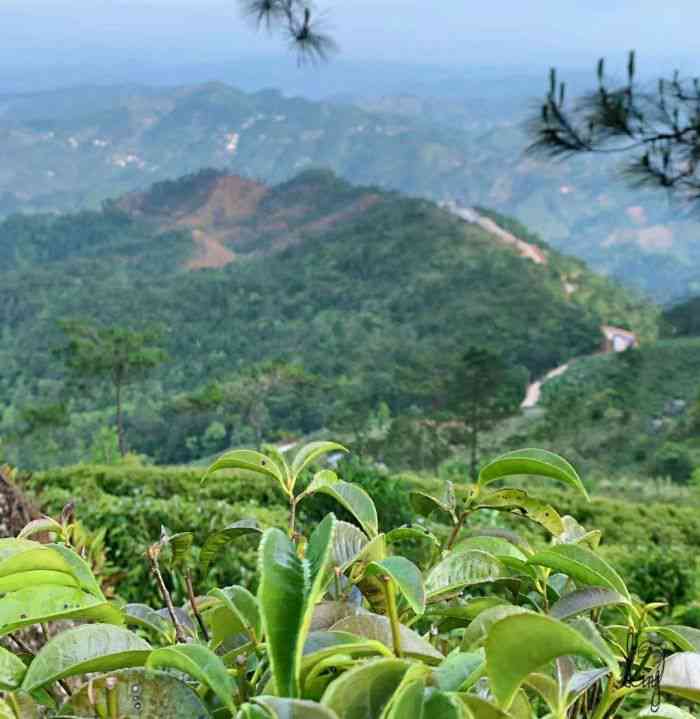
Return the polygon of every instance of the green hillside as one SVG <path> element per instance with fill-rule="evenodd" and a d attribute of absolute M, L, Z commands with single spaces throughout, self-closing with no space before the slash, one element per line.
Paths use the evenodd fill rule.
<path fill-rule="evenodd" d="M 210 172 L 156 187 L 148 193 L 108 203 L 103 211 L 62 216 L 15 216 L 0 226 L 3 261 L 0 273 L 0 323 L 3 329 L 0 374 L 3 450 L 10 461 L 27 467 L 74 461 L 103 450 L 100 432 L 112 419 L 113 399 L 106 384 L 92 395 L 67 389 L 61 365 L 50 352 L 64 341 L 58 320 L 83 317 L 98 323 L 160 327 L 170 361 L 127 394 L 127 436 L 130 447 L 163 463 L 190 461 L 228 446 L 311 433 L 325 427 L 352 428 L 384 403 L 393 414 L 431 405 L 433 380 L 451 373 L 465 347 L 476 344 L 498 351 L 524 382 L 575 356 L 592 353 L 599 347 L 601 323 L 625 323 L 647 340 L 656 336 L 657 309 L 545 246 L 547 264 L 534 264 L 479 227 L 462 222 L 430 202 L 352 186 L 325 172 L 308 172 L 273 189 Z M 194 234 L 234 260 L 223 266 L 192 270 L 201 250 Z M 63 426 L 41 422 L 45 413 L 62 418 Z"/>
<path fill-rule="evenodd" d="M 406 98 L 388 98 L 369 109 L 289 98 L 274 90 L 247 94 L 219 82 L 196 86 L 159 89 L 135 87 L 87 88 L 5 97 L 0 100 L 0 152 L 4 161 L 0 177 L 0 216 L 15 212 L 94 209 L 105 199 L 210 166 L 277 184 L 312 166 L 327 167 L 355 184 L 371 184 L 435 200 L 453 199 L 464 205 L 484 205 L 518 218 L 554 247 L 588 261 L 594 269 L 605 272 L 665 303 L 700 291 L 700 223 L 650 189 L 629 189 L 618 175 L 616 161 L 597 157 L 560 164 L 537 161 L 522 154 L 530 141 L 519 124 L 528 107 L 504 109 L 484 123 L 454 116 L 448 102 L 443 113 L 436 99 L 429 114 L 406 112 Z"/>

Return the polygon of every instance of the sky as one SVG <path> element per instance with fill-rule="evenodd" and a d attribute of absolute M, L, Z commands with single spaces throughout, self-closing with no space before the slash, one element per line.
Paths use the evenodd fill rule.
<path fill-rule="evenodd" d="M 624 67 L 626 50 L 636 48 L 641 69 L 653 73 L 678 67 L 688 74 L 700 69 L 696 30 L 700 23 L 700 3 L 696 0 L 501 0 L 494 2 L 461 0 L 317 0 L 325 23 L 340 45 L 342 62 L 373 61 L 440 66 L 450 68 L 481 66 L 542 69 L 554 64 L 560 67 L 592 67 L 599 56 L 607 55 L 613 65 Z M 237 9 L 236 0 L 0 0 L 0 73 L 19 68 L 67 64 L 86 66 L 131 61 L 137 64 L 206 63 L 236 56 L 275 55 L 285 49 L 281 39 L 256 32 Z"/>

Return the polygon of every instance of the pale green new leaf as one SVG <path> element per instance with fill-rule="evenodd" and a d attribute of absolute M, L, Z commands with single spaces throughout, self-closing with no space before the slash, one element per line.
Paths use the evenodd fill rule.
<path fill-rule="evenodd" d="M 29 693 L 62 678 L 96 672 L 104 672 L 143 665 L 151 649 L 150 645 L 140 637 L 126 629 L 110 625 L 83 625 L 66 630 L 49 641 L 38 653 L 30 665 L 22 684 L 23 691 Z"/>
<path fill-rule="evenodd" d="M 541 525 L 553 535 L 558 535 L 565 529 L 561 518 L 554 508 L 544 502 L 531 497 L 524 490 L 508 488 L 479 497 L 477 505 L 480 508 L 491 508 L 508 511 L 524 517 Z"/>
<path fill-rule="evenodd" d="M 232 713 L 236 713 L 233 698 L 234 685 L 222 660 L 205 645 L 193 644 L 179 644 L 155 650 L 151 652 L 147 659 L 146 666 L 151 669 L 175 669 L 187 674 L 208 687 Z"/>
<path fill-rule="evenodd" d="M 40 533 L 51 532 L 59 536 L 59 537 L 63 535 L 63 526 L 55 520 L 47 516 L 44 516 L 37 519 L 30 521 L 21 531 L 17 536 L 18 539 L 25 539 Z"/>
<path fill-rule="evenodd" d="M 451 553 L 431 570 L 426 580 L 425 587 L 427 594 L 428 601 L 433 601 L 444 596 L 460 592 L 465 587 L 497 581 L 509 577 L 510 573 L 503 563 L 488 553 L 476 550 L 464 551 L 466 552 Z"/>
<path fill-rule="evenodd" d="M 383 714 L 383 719 L 404 719 L 409 716 L 412 719 L 424 719 L 425 715 L 424 708 L 425 678 L 416 678 L 409 681 L 404 680 L 394 694 L 389 704 L 386 708 Z"/>
<path fill-rule="evenodd" d="M 461 694 L 460 697 L 470 712 L 470 716 L 474 719 L 511 719 L 510 715 L 500 709 L 492 703 L 481 697 L 474 695 Z"/>
<path fill-rule="evenodd" d="M 240 624 L 255 642 L 260 639 L 262 631 L 262 622 L 257 600 L 248 590 L 241 586 L 232 586 L 224 588 L 216 588 L 210 591 L 209 595 L 218 598 L 223 604 L 236 618 Z"/>
<path fill-rule="evenodd" d="M 203 571 L 206 573 L 211 563 L 222 550 L 240 537 L 253 534 L 257 535 L 261 535 L 262 531 L 255 519 L 244 519 L 233 523 L 222 529 L 214 532 L 208 536 L 200 552 L 199 559 Z"/>
<path fill-rule="evenodd" d="M 320 457 L 331 452 L 341 452 L 346 453 L 350 450 L 337 443 L 328 441 L 318 441 L 309 443 L 302 447 L 296 455 L 292 463 L 292 474 L 295 481 L 304 470 L 312 463 Z"/>
<path fill-rule="evenodd" d="M 493 693 L 502 708 L 508 709 L 518 689 L 528 676 L 559 656 L 568 655 L 584 656 L 594 662 L 602 659 L 598 650 L 576 630 L 560 621 L 533 613 L 525 613 L 507 617 L 492 625 L 485 644 L 487 671 Z"/>
<path fill-rule="evenodd" d="M 307 556 L 304 560 L 298 557 L 295 544 L 279 529 L 268 529 L 261 540 L 259 554 L 260 581 L 258 600 L 277 695 L 294 698 L 299 696 L 299 670 L 304 642 L 310 626 L 314 607 L 327 580 L 327 573 L 330 563 L 335 522 L 333 515 L 328 515 L 321 523 L 311 536 L 307 549 Z"/>
<path fill-rule="evenodd" d="M 560 481 L 581 493 L 585 498 L 589 499 L 587 492 L 578 474 L 571 464 L 561 457 L 545 450 L 527 448 L 509 452 L 498 457 L 484 467 L 479 473 L 479 484 L 483 486 L 497 480 L 516 475 L 530 475 L 546 477 Z"/>
<path fill-rule="evenodd" d="M 33 549 L 42 549 L 43 545 L 38 542 L 32 540 L 12 538 L 0 538 L 0 567 L 5 560 L 14 555 Z"/>
<path fill-rule="evenodd" d="M 589 611 L 607 606 L 625 604 L 630 604 L 630 600 L 614 590 L 603 587 L 586 587 L 564 595 L 550 608 L 549 615 L 557 619 L 565 619 Z"/>
<path fill-rule="evenodd" d="M 456 509 L 456 497 L 453 484 L 447 480 L 444 484 L 442 493 L 439 495 L 433 495 L 416 490 L 409 492 L 409 499 L 414 510 L 419 514 L 423 516 L 430 516 L 433 512 L 438 511 L 449 516 L 453 523 L 457 524 Z"/>
<path fill-rule="evenodd" d="M 485 670 L 485 658 L 483 649 L 470 652 L 453 652 L 437 667 L 433 671 L 433 683 L 443 691 L 466 691 L 482 676 Z"/>
<path fill-rule="evenodd" d="M 425 541 L 429 542 L 436 548 L 441 547 L 440 542 L 435 535 L 426 528 L 414 525 L 415 526 L 403 526 L 390 530 L 386 535 L 386 539 L 387 543 L 396 543 L 409 540 Z"/>
<path fill-rule="evenodd" d="M 55 585 L 41 585 L 26 588 L 6 595 L 0 599 L 0 637 L 25 626 L 62 619 L 81 619 L 116 624 L 124 623 L 122 613 L 115 607 L 79 589 Z"/>
<path fill-rule="evenodd" d="M 80 583 L 74 575 L 64 572 L 60 572 L 49 570 L 37 570 L 31 571 L 19 572 L 0 578 L 0 595 L 20 590 L 27 587 L 42 585 L 56 585 L 76 588 L 80 588 Z"/>
<path fill-rule="evenodd" d="M 664 692 L 669 693 L 700 704 L 700 653 L 692 652 L 681 652 L 672 655 L 665 660 L 659 688 Z"/>
<path fill-rule="evenodd" d="M 617 572 L 606 562 L 591 550 L 579 545 L 568 544 L 550 547 L 537 553 L 529 559 L 529 563 L 548 567 L 558 572 L 562 572 L 581 584 L 608 588 L 620 594 L 629 600 L 630 596 L 626 586 Z"/>
<path fill-rule="evenodd" d="M 325 494 L 333 498 L 355 517 L 367 535 L 372 538 L 378 534 L 378 519 L 375 505 L 370 496 L 359 486 L 340 480 L 335 473 L 329 470 L 322 470 L 316 474 L 303 495 L 311 495 L 317 493 Z"/>
<path fill-rule="evenodd" d="M 15 691 L 21 684 L 26 671 L 26 667 L 22 661 L 12 653 L 0 646 L 0 690 L 5 691 Z"/>
<path fill-rule="evenodd" d="M 203 484 L 213 473 L 225 469 L 235 469 L 253 472 L 269 477 L 278 481 L 285 492 L 289 494 L 290 490 L 286 484 L 286 480 L 276 462 L 258 451 L 240 449 L 242 450 L 234 450 L 223 455 L 210 465 L 202 479 Z"/>
<path fill-rule="evenodd" d="M 511 557 L 523 561 L 527 561 L 527 556 L 514 544 L 503 538 L 495 536 L 471 536 L 459 541 L 451 550 L 456 553 L 461 551 L 476 550 L 486 552 L 498 558 L 507 557 Z"/>
<path fill-rule="evenodd" d="M 383 560 L 370 563 L 365 570 L 366 576 L 388 576 L 396 585 L 416 615 L 422 615 L 425 609 L 426 599 L 422 576 L 418 568 L 410 561 L 400 556 L 390 556 Z"/>

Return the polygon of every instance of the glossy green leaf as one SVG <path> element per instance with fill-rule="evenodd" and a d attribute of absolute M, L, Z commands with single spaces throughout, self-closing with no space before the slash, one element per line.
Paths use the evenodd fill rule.
<path fill-rule="evenodd" d="M 0 538 L 0 567 L 5 560 L 14 555 L 33 549 L 41 549 L 43 545 L 33 540 L 12 538 Z"/>
<path fill-rule="evenodd" d="M 532 689 L 540 695 L 550 709 L 552 713 L 557 713 L 560 702 L 560 687 L 558 682 L 550 676 L 542 673 L 535 672 L 530 674 L 523 680 L 523 684 Z"/>
<path fill-rule="evenodd" d="M 501 706 L 505 709 L 509 707 L 517 691 L 528 675 L 534 672 L 557 657 L 567 655 L 583 656 L 593 661 L 598 661 L 602 659 L 597 649 L 576 630 L 560 621 L 533 613 L 525 613 L 506 617 L 491 626 L 485 645 L 487 670 L 492 691 Z"/>
<path fill-rule="evenodd" d="M 343 572 L 347 570 L 350 566 L 360 555 L 369 542 L 367 536 L 356 526 L 347 522 L 342 521 L 338 521 L 334 535 L 332 554 L 332 563 L 334 567 L 338 567 Z"/>
<path fill-rule="evenodd" d="M 304 495 L 312 495 L 318 493 L 324 494 L 333 498 L 355 517 L 366 534 L 371 538 L 375 537 L 378 532 L 378 519 L 375 505 L 370 496 L 360 486 L 340 480 L 335 473 L 329 470 L 324 470 L 317 473 L 305 491 Z"/>
<path fill-rule="evenodd" d="M 86 625 L 66 630 L 49 641 L 38 653 L 30 665 L 21 688 L 28 693 L 62 678 L 96 672 L 103 672 L 143 665 L 151 649 L 150 645 L 137 635 L 124 628 L 104 625 Z"/>
<path fill-rule="evenodd" d="M 416 525 L 411 526 L 402 526 L 389 531 L 386 535 L 386 539 L 387 543 L 397 543 L 405 541 L 425 541 L 431 543 L 436 549 L 441 546 L 440 542 L 435 535 L 426 528 Z"/>
<path fill-rule="evenodd" d="M 234 469 L 254 472 L 277 480 L 285 491 L 289 491 L 286 485 L 286 479 L 276 462 L 258 451 L 239 449 L 227 453 L 223 455 L 210 465 L 202 479 L 203 483 L 214 473 L 226 469 Z"/>
<path fill-rule="evenodd" d="M 441 631 L 448 631 L 452 629 L 466 626 L 482 612 L 492 607 L 511 604 L 503 597 L 488 596 L 473 597 L 458 605 L 446 605 L 440 604 L 428 605 L 426 612 L 427 617 L 433 621 L 437 620 Z"/>
<path fill-rule="evenodd" d="M 52 532 L 60 537 L 63 535 L 63 526 L 55 520 L 47 516 L 44 516 L 37 519 L 30 521 L 21 531 L 18 535 L 18 539 L 26 539 L 40 533 Z"/>
<path fill-rule="evenodd" d="M 391 699 L 383 714 L 384 719 L 404 719 L 409 716 L 412 719 L 424 719 L 425 715 L 424 708 L 424 695 L 426 683 L 424 678 L 416 678 L 407 682 L 403 680 L 401 685 L 397 689 Z"/>
<path fill-rule="evenodd" d="M 233 699 L 234 685 L 221 658 L 205 646 L 195 643 L 190 644 L 179 644 L 154 650 L 148 657 L 146 667 L 152 669 L 174 669 L 185 673 L 208 687 L 231 712 L 235 714 L 235 705 Z"/>
<path fill-rule="evenodd" d="M 299 695 L 299 668 L 304 642 L 310 626 L 314 607 L 325 584 L 330 563 L 335 522 L 333 515 L 328 515 L 316 529 L 309 540 L 306 559 L 299 559 L 295 544 L 279 529 L 268 529 L 263 536 L 259 553 L 260 583 L 258 597 L 271 666 L 276 685 L 276 694 L 293 698 Z"/>
<path fill-rule="evenodd" d="M 486 639 L 492 626 L 497 622 L 509 616 L 518 614 L 531 613 L 530 610 L 520 606 L 504 604 L 487 609 L 477 616 L 464 632 L 462 643 L 462 649 L 466 651 L 470 650 L 483 643 Z"/>
<path fill-rule="evenodd" d="M 22 661 L 12 653 L 0 646 L 0 690 L 5 691 L 15 691 L 21 684 L 26 671 L 26 667 Z"/>
<path fill-rule="evenodd" d="M 518 489 L 503 489 L 479 497 L 477 506 L 481 508 L 491 508 L 508 511 L 538 523 L 554 535 L 560 534 L 564 530 L 564 525 L 560 516 L 553 507 L 537 499 L 530 497 L 525 491 Z"/>
<path fill-rule="evenodd" d="M 430 516 L 433 512 L 438 511 L 447 515 L 455 525 L 457 521 L 456 512 L 456 498 L 453 483 L 446 481 L 440 494 L 433 495 L 416 490 L 409 492 L 409 499 L 413 509 L 419 514 L 426 517 Z"/>
<path fill-rule="evenodd" d="M 666 626 L 654 626 L 648 627 L 646 631 L 656 633 L 677 646 L 681 651 L 696 652 L 700 652 L 700 629 L 678 625 L 668 625 Z"/>
<path fill-rule="evenodd" d="M 60 572 L 49 570 L 38 570 L 34 571 L 19 572 L 0 578 L 0 594 L 4 594 L 20 590 L 27 587 L 42 585 L 56 585 L 77 588 L 79 588 L 79 581 L 71 574 L 64 572 Z"/>
<path fill-rule="evenodd" d="M 346 632 L 380 642 L 389 649 L 393 648 L 393 643 L 390 622 L 386 616 L 367 613 L 342 619 L 331 628 L 334 631 Z M 428 642 L 415 632 L 401 624 L 400 632 L 402 651 L 407 657 L 415 657 L 431 664 L 437 664 L 443 660 L 444 656 Z"/>
<path fill-rule="evenodd" d="M 431 570 L 426 580 L 425 585 L 428 601 L 459 592 L 465 587 L 497 581 L 509 577 L 510 573 L 503 563 L 491 555 L 477 550 L 455 553 L 451 553 Z"/>
<path fill-rule="evenodd" d="M 586 531 L 571 515 L 566 515 L 561 518 L 564 524 L 564 530 L 561 534 L 554 538 L 555 543 L 568 544 L 584 544 L 589 546 L 593 551 L 598 547 L 602 534 L 599 530 Z"/>
<path fill-rule="evenodd" d="M 580 545 L 557 545 L 538 552 L 529 561 L 530 563 L 544 566 L 567 575 L 580 584 L 609 588 L 629 600 L 629 593 L 623 581 L 616 571 L 606 562 L 592 551 Z"/>
<path fill-rule="evenodd" d="M 364 663 L 346 672 L 329 685 L 322 699 L 322 704 L 336 713 L 339 719 L 380 719 L 384 710 L 389 703 L 411 665 L 409 661 L 398 659 L 380 659 Z"/>
<path fill-rule="evenodd" d="M 270 719 L 338 719 L 337 715 L 329 709 L 315 702 L 296 699 L 285 699 L 269 696 L 259 696 L 254 699 L 255 703 L 265 708 L 269 713 Z"/>
<path fill-rule="evenodd" d="M 428 719 L 472 719 L 471 713 L 460 695 L 444 692 L 434 688 L 427 688 L 424 699 L 424 716 Z"/>
<path fill-rule="evenodd" d="M 571 464 L 561 457 L 545 450 L 537 449 L 525 449 L 509 452 L 498 457 L 483 468 L 479 475 L 479 484 L 483 486 L 497 480 L 516 475 L 531 475 L 545 477 L 557 480 L 578 491 L 587 499 L 589 499 L 587 492 L 578 474 Z"/>
<path fill-rule="evenodd" d="M 527 556 L 516 546 L 507 540 L 500 537 L 490 536 L 472 536 L 459 541 L 453 548 L 453 552 L 476 550 L 486 552 L 498 558 L 506 557 L 510 557 L 518 559 L 522 561 L 527 561 Z"/>
<path fill-rule="evenodd" d="M 0 697 L 0 719 L 18 719 L 17 715 L 9 704 L 4 700 Z"/>
<path fill-rule="evenodd" d="M 589 611 L 607 606 L 623 604 L 630 604 L 629 599 L 614 590 L 603 587 L 586 587 L 564 595 L 550 608 L 549 615 L 557 619 L 565 619 Z"/>
<path fill-rule="evenodd" d="M 485 670 L 485 655 L 482 649 L 470 652 L 453 652 L 437 667 L 433 671 L 433 683 L 443 691 L 465 691 L 473 685 L 483 674 Z"/>
<path fill-rule="evenodd" d="M 224 588 L 215 588 L 208 594 L 219 599 L 223 604 L 237 619 L 243 628 L 251 637 L 253 641 L 259 640 L 262 633 L 262 622 L 257 600 L 248 590 L 240 586 L 232 586 Z"/>
<path fill-rule="evenodd" d="M 346 453 L 350 450 L 337 443 L 328 441 L 318 441 L 309 443 L 302 447 L 296 455 L 292 463 L 292 474 L 295 479 L 312 463 L 322 456 L 332 452 L 339 452 Z"/>
<path fill-rule="evenodd" d="M 586 617 L 579 616 L 566 622 L 569 626 L 573 628 L 591 644 L 597 651 L 602 662 L 606 664 L 611 671 L 616 677 L 619 673 L 619 668 L 617 659 L 610 644 L 603 639 L 597 625 L 590 619 Z"/>
<path fill-rule="evenodd" d="M 105 598 L 100 585 L 93 573 L 89 564 L 73 550 L 61 544 L 53 544 L 51 545 L 46 545 L 49 549 L 56 552 L 62 556 L 66 563 L 70 566 L 72 574 L 77 578 L 82 588 L 89 593 L 100 599 L 104 600 Z"/>
<path fill-rule="evenodd" d="M 127 626 L 132 625 L 147 629 L 156 632 L 160 639 L 166 643 L 171 643 L 174 639 L 174 627 L 172 623 L 164 618 L 156 611 L 144 604 L 133 603 L 126 605 L 123 609 L 124 619 Z"/>
<path fill-rule="evenodd" d="M 33 624 L 61 619 L 81 619 L 116 624 L 124 623 L 122 613 L 112 605 L 76 588 L 53 585 L 41 585 L 23 589 L 6 595 L 0 599 L 0 637 L 19 628 Z"/>
<path fill-rule="evenodd" d="M 366 575 L 371 576 L 388 576 L 396 585 L 416 615 L 422 615 L 425 609 L 426 599 L 422 576 L 419 569 L 410 561 L 400 556 L 391 556 L 383 560 L 370 563 L 366 569 Z"/>
<path fill-rule="evenodd" d="M 194 537 L 192 532 L 181 532 L 165 537 L 165 543 L 169 550 L 169 556 L 166 561 L 169 567 L 174 567 L 185 561 L 189 554 L 192 546 Z"/>
<path fill-rule="evenodd" d="M 700 704 L 700 653 L 692 652 L 681 652 L 672 655 L 665 660 L 660 685 L 662 691 Z"/>
<path fill-rule="evenodd" d="M 116 696 L 116 702 L 119 715 L 129 719 L 211 719 L 211 716 L 202 701 L 192 689 L 173 675 L 160 671 L 139 668 L 113 672 L 108 676 L 112 681 L 117 680 L 113 692 Z M 109 716 L 107 709 L 106 676 L 101 676 L 81 688 L 62 709 L 63 714 L 84 719 L 92 719 Z M 95 698 L 96 706 L 92 704 L 91 697 Z"/>
<path fill-rule="evenodd" d="M 469 695 L 461 694 L 460 696 L 470 713 L 470 716 L 474 719 L 511 719 L 509 715 L 490 702 L 483 698 L 475 695 Z"/>
<path fill-rule="evenodd" d="M 314 609 L 310 630 L 310 632 L 327 630 L 342 619 L 349 616 L 354 616 L 368 612 L 360 606 L 343 601 L 324 601 L 317 604 Z"/>
<path fill-rule="evenodd" d="M 203 570 L 206 574 L 211 563 L 225 547 L 229 546 L 239 538 L 248 535 L 261 535 L 262 531 L 255 519 L 244 519 L 233 523 L 222 529 L 212 533 L 207 538 L 200 552 L 199 559 Z"/>
<path fill-rule="evenodd" d="M 638 719 L 695 719 L 694 715 L 687 711 L 671 704 L 663 703 L 656 707 L 646 707 L 637 714 Z"/>

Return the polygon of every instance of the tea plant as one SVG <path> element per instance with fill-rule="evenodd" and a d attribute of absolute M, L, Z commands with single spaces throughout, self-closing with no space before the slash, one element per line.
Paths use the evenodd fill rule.
<path fill-rule="evenodd" d="M 141 719 L 287 719 L 536 719 L 611 719 L 631 705 L 648 707 L 639 715 L 683 719 L 692 716 L 678 705 L 700 700 L 700 629 L 659 623 L 660 603 L 645 603 L 631 594 L 620 575 L 597 553 L 601 532 L 587 529 L 522 488 L 502 487 L 502 479 L 520 474 L 558 481 L 586 497 L 586 491 L 574 468 L 559 456 L 533 448 L 509 453 L 484 466 L 475 482 L 458 494 L 448 481 L 439 494 L 411 492 L 411 503 L 420 520 L 382 533 L 374 502 L 363 489 L 322 468 L 304 485 L 305 476 L 325 454 L 345 451 L 336 443 L 318 442 L 304 446 L 290 463 L 279 451 L 236 450 L 221 457 L 208 470 L 203 481 L 223 476 L 232 481 L 244 474 L 274 481 L 288 499 L 288 526 L 263 530 L 250 519 L 214 531 L 197 554 L 192 549 L 192 534 L 163 532 L 146 557 L 164 607 L 109 602 L 79 546 L 69 512 L 59 520 L 38 520 L 16 538 L 0 540 L 0 637 L 15 649 L 0 649 L 0 719 L 62 718 Z M 259 575 L 256 595 L 243 586 L 216 587 L 204 597 L 195 593 L 192 571 L 196 563 L 205 569 L 226 552 L 234 552 L 240 536 L 259 537 Z M 550 537 L 547 545 L 536 549 L 514 532 L 478 525 L 481 510 L 509 513 L 540 525 Z M 355 520 L 351 524 L 327 514 L 307 537 L 296 523 L 299 507 L 321 493 L 333 499 Z M 22 630 L 35 625 L 46 627 L 46 642 L 34 653 L 22 640 Z M 187 604 L 177 607 L 163 575 L 166 568 L 186 588 Z M 419 566 L 397 551 L 405 541 L 424 545 Z M 34 532 L 49 533 L 53 543 L 33 541 Z"/>

